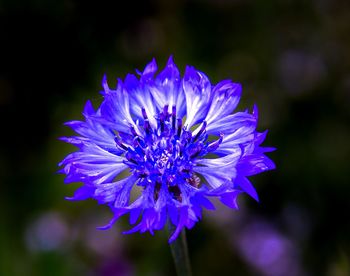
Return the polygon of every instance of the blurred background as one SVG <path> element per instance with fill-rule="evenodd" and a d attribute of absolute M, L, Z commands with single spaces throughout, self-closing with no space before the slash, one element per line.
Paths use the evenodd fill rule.
<path fill-rule="evenodd" d="M 218 205 L 218 211 L 204 213 L 203 221 L 187 234 L 194 275 L 264 275 L 279 276 L 320 275 L 341 276 L 350 275 L 350 199 L 350 2 L 345 0 L 275 1 L 214 0 L 196 1 L 115 1 L 114 6 L 104 0 L 96 2 L 65 0 L 0 0 L 0 103 L 1 121 L 0 174 L 0 275 L 175 275 L 166 233 L 122 235 L 121 231 L 129 228 L 125 218 L 108 231 L 95 230 L 112 218 L 107 206 L 98 206 L 95 201 L 73 202 L 65 201 L 63 197 L 72 195 L 79 184 L 63 185 L 63 175 L 57 174 L 57 163 L 75 148 L 58 141 L 58 137 L 73 133 L 62 124 L 67 121 L 82 118 L 81 111 L 86 100 L 91 99 L 95 107 L 99 106 L 102 75 L 106 73 L 112 88 L 117 78 L 144 67 L 154 56 L 162 68 L 171 53 L 182 72 L 188 63 L 207 73 L 213 84 L 227 77 L 243 84 L 243 95 L 238 110 L 258 104 L 260 114 L 259 131 L 270 129 L 265 145 L 279 148 L 269 155 L 277 165 L 277 169 L 251 178 L 260 196 L 260 204 L 243 194 L 239 199 L 240 211 L 234 211 Z"/>

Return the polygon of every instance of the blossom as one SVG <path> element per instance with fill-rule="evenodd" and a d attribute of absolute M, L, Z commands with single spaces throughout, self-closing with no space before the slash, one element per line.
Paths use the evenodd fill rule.
<path fill-rule="evenodd" d="M 243 192 L 258 200 L 258 194 L 247 177 L 275 168 L 274 164 L 264 153 L 274 149 L 260 146 L 266 137 L 267 131 L 261 133 L 256 131 L 258 114 L 256 105 L 250 114 L 249 110 L 233 113 L 240 100 L 242 86 L 226 79 L 213 86 L 205 74 L 188 65 L 182 78 L 171 56 L 164 69 L 158 75 L 156 60 L 152 60 L 138 76 L 129 73 L 124 80 L 118 79 L 116 89 L 110 89 L 105 76 L 102 81 L 103 91 L 103 101 L 96 111 L 89 100 L 86 104 L 83 113 L 85 121 L 72 121 L 65 123 L 80 135 L 61 139 L 76 146 L 79 150 L 70 154 L 58 165 L 63 167 L 60 172 L 66 174 L 65 182 L 83 182 L 82 186 L 76 190 L 71 200 L 83 200 L 91 198 L 109 206 L 114 215 L 110 222 L 101 229 L 109 229 L 122 215 L 129 214 L 133 228 L 125 233 L 153 231 L 163 229 L 166 223 L 172 223 L 175 229 L 168 242 L 174 241 L 184 227 L 191 229 L 200 219 L 203 208 L 211 210 L 215 209 L 210 199 L 215 197 L 230 208 L 238 209 L 237 196 Z"/>

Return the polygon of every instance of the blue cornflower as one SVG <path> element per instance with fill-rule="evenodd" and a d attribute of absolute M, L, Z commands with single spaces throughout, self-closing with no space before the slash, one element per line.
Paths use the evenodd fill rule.
<path fill-rule="evenodd" d="M 263 154 L 274 149 L 259 146 L 264 141 L 267 132 L 260 133 L 256 131 L 258 115 L 256 106 L 251 113 L 247 111 L 233 113 L 240 99 L 242 86 L 227 79 L 213 86 L 206 75 L 188 65 L 182 78 L 171 56 L 164 69 L 156 76 L 157 66 L 155 59 L 149 63 L 142 72 L 138 72 L 139 78 L 129 73 L 123 81 L 119 79 L 116 89 L 110 89 L 104 76 L 102 83 L 103 102 L 96 111 L 88 100 L 83 113 L 86 121 L 71 121 L 67 123 L 80 136 L 64 137 L 63 140 L 78 147 L 78 151 L 67 156 L 59 165 L 64 167 L 60 171 L 66 175 L 65 182 L 83 182 L 83 186 L 77 189 L 71 200 L 96 199 L 99 203 L 109 205 L 115 216 L 103 229 L 110 228 L 120 216 L 130 213 L 130 224 L 137 224 L 128 233 L 161 230 L 168 221 L 176 227 L 170 238 L 170 242 L 176 238 L 184 227 L 191 228 L 200 220 L 202 208 L 215 209 L 209 198 L 216 197 L 224 204 L 234 209 L 238 208 L 236 200 L 238 195 L 244 191 L 258 201 L 257 193 L 247 177 L 276 167 L 274 163 Z"/>

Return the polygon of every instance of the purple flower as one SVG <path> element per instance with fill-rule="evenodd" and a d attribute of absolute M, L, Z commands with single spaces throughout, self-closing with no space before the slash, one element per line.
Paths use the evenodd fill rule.
<path fill-rule="evenodd" d="M 65 182 L 83 182 L 83 186 L 77 189 L 71 200 L 96 199 L 99 203 L 108 205 L 115 214 L 109 224 L 100 228 L 109 229 L 120 216 L 130 213 L 130 224 L 137 224 L 128 233 L 161 230 L 169 220 L 176 228 L 169 241 L 173 242 L 184 227 L 190 229 L 201 217 L 202 208 L 215 209 L 209 198 L 216 197 L 224 204 L 234 209 L 238 208 L 236 200 L 238 195 L 244 191 L 258 201 L 257 193 L 247 177 L 276 167 L 274 163 L 263 154 L 274 149 L 259 146 L 265 140 L 266 132 L 260 133 L 256 131 L 258 115 L 256 106 L 251 113 L 247 111 L 233 113 L 241 97 L 241 85 L 228 80 L 224 80 L 213 86 L 206 75 L 188 65 L 182 78 L 171 56 L 164 69 L 156 76 L 157 66 L 155 59 L 149 63 L 142 72 L 138 72 L 139 78 L 129 73 L 123 81 L 119 79 L 116 89 L 111 89 L 108 85 L 105 77 L 102 82 L 104 100 L 96 112 L 89 100 L 86 104 L 83 113 L 86 121 L 72 121 L 65 123 L 80 135 L 61 139 L 78 147 L 78 151 L 67 156 L 59 165 L 64 167 L 60 171 L 66 175 Z"/>

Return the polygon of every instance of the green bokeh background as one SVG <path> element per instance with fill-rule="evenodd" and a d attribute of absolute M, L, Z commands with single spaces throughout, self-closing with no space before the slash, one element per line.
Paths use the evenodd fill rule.
<path fill-rule="evenodd" d="M 63 175 L 56 174 L 58 162 L 75 148 L 58 141 L 58 137 L 73 134 L 62 122 L 82 118 L 81 111 L 86 100 L 91 99 L 96 108 L 100 104 L 101 77 L 106 73 L 111 87 L 115 85 L 115 79 L 142 67 L 155 56 L 161 68 L 172 53 L 181 71 L 189 64 L 206 73 L 214 84 L 227 77 L 243 84 L 243 95 L 238 109 L 251 108 L 255 102 L 260 112 L 259 131 L 270 129 L 265 144 L 279 148 L 269 155 L 277 164 L 277 170 L 252 177 L 260 197 L 260 204 L 245 195 L 239 197 L 240 212 L 218 207 L 218 211 L 204 213 L 203 220 L 187 233 L 194 275 L 320 275 L 341 276 L 350 275 L 350 225 L 349 221 L 350 157 L 350 2 L 345 0 L 277 1 L 212 0 L 200 1 L 116 1 L 112 4 L 106 1 L 90 3 L 86 1 L 0 0 L 0 101 L 1 123 L 0 174 L 0 275 L 132 275 L 175 275 L 167 240 L 167 233 L 122 235 L 122 230 L 129 227 L 125 218 L 111 230 L 102 232 L 94 229 L 108 221 L 111 215 L 107 207 L 97 205 L 95 201 L 75 202 L 64 201 L 64 197 L 72 194 L 79 184 L 63 185 Z"/>

